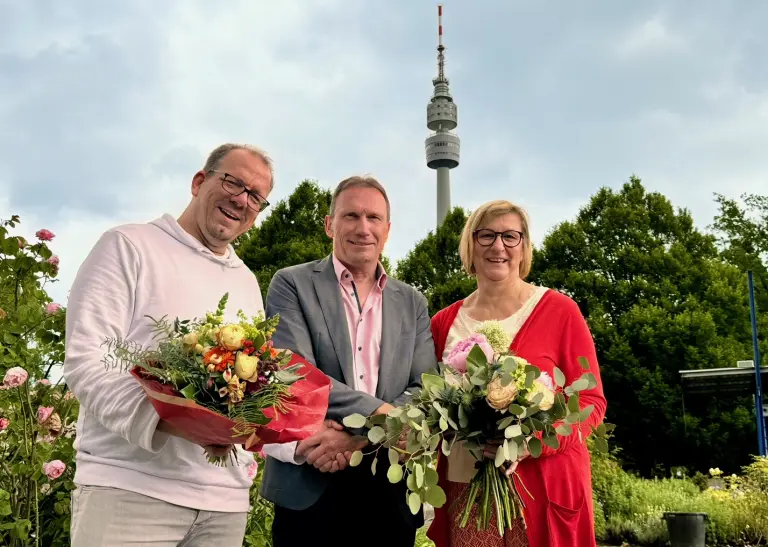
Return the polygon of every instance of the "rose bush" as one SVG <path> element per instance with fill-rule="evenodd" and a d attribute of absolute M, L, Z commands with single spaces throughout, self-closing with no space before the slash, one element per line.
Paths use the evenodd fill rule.
<path fill-rule="evenodd" d="M 37 230 L 35 244 L 9 233 L 20 221 L 15 217 L 0 224 L 0 361 L 0 503 L 0 545 L 21 546 L 28 545 L 69 546 L 70 491 L 73 487 L 74 454 L 72 445 L 78 404 L 64 386 L 50 384 L 48 378 L 63 361 L 65 312 L 60 304 L 52 302 L 45 290 L 46 284 L 54 282 L 60 264 L 46 244 L 56 236 L 48 229 Z"/>

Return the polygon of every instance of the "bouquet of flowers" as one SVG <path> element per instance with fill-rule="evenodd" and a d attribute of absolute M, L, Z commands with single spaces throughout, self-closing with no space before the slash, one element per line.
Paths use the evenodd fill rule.
<path fill-rule="evenodd" d="M 274 348 L 271 338 L 279 322 L 278 316 L 265 319 L 262 313 L 249 319 L 238 310 L 239 323 L 224 323 L 224 312 L 229 297 L 225 293 L 214 313 L 208 312 L 203 320 L 176 319 L 170 323 L 165 317 L 158 320 L 151 318 L 157 344 L 150 348 L 144 348 L 130 341 L 110 338 L 104 342 L 110 349 L 104 360 L 106 366 L 129 371 L 140 383 L 161 419 L 184 432 L 189 438 L 204 446 L 243 445 L 246 450 L 256 452 L 265 444 L 284 443 L 305 439 L 319 430 L 326 415 L 331 384 L 327 376 L 297 354 Z M 226 465 L 226 458 L 208 458 L 217 465 Z"/>
<path fill-rule="evenodd" d="M 494 512 L 499 534 L 512 527 L 514 518 L 523 518 L 524 504 L 518 488 L 525 488 L 516 472 L 514 479 L 505 475 L 506 468 L 526 453 L 535 458 L 540 456 L 544 445 L 556 449 L 559 445 L 558 436 L 582 435 L 579 425 L 594 411 L 591 405 L 580 409 L 578 392 L 596 387 L 597 381 L 593 374 L 586 372 L 569 386 L 565 386 L 565 376 L 558 368 L 554 368 L 554 378 L 509 351 L 511 339 L 499 322 L 487 321 L 472 336 L 459 342 L 438 369 L 422 375 L 422 388 L 412 394 L 410 403 L 392 410 L 386 415 L 363 416 L 355 413 L 343 419 L 349 428 L 366 428 L 375 456 L 371 471 L 375 473 L 379 450 L 386 449 L 390 465 L 387 475 L 390 482 L 395 483 L 406 477 L 409 509 L 416 515 L 423 502 L 439 508 L 446 503 L 446 496 L 439 484 L 435 468 L 439 450 L 446 458 L 460 441 L 475 458 L 475 473 L 466 492 L 458 519 L 462 528 L 467 525 L 473 506 L 477 505 L 477 530 L 487 529 Z M 607 423 L 592 428 L 599 450 L 608 450 L 605 436 L 609 429 Z M 494 459 L 484 458 L 484 448 L 497 445 Z M 364 455 L 359 451 L 353 454 L 350 465 L 359 465 Z M 583 370 L 590 369 L 586 359 L 579 358 Z"/>

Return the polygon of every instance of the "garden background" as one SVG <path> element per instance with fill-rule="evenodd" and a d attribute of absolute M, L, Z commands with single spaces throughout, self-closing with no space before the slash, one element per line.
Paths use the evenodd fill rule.
<path fill-rule="evenodd" d="M 714 196 L 719 211 L 706 230 L 699 230 L 688 211 L 676 208 L 663 194 L 647 192 L 639 178 L 633 177 L 618 190 L 600 188 L 574 217 L 555 226 L 535 250 L 531 281 L 568 293 L 579 304 L 595 337 L 608 404 L 607 421 L 616 424 L 610 455 L 593 454 L 597 536 L 602 542 L 661 546 L 665 540 L 663 511 L 706 511 L 710 546 L 768 544 L 768 460 L 753 457 L 757 447 L 754 407 L 750 396 L 693 397 L 682 392 L 679 370 L 729 367 L 752 356 L 746 270 L 754 270 L 762 354 L 768 350 L 768 195 Z M 18 216 L 4 221 L 0 230 L 0 377 L 16 366 L 30 374 L 21 385 L 0 391 L 0 545 L 69 545 L 69 500 L 75 464 L 72 446 L 78 402 L 56 381 L 64 353 L 65 306 L 51 301 L 46 289 L 55 281 L 59 266 L 55 251 L 55 226 L 38 227 L 34 241 L 21 238 Z M 331 245 L 321 226 L 330 202 L 330 192 L 309 179 L 300 183 L 289 197 L 276 204 L 266 219 L 235 243 L 238 253 L 257 275 L 264 293 L 276 269 L 328 255 Z M 474 281 L 461 272 L 457 249 L 460 230 L 469 212 L 457 207 L 436 232 L 429 232 L 397 265 L 381 257 L 389 273 L 425 292 L 432 313 L 474 290 Z M 258 497 L 259 472 L 252 493 L 253 506 L 244 545 L 269 545 L 271 505 Z M 428 545 L 422 533 L 418 545 Z"/>

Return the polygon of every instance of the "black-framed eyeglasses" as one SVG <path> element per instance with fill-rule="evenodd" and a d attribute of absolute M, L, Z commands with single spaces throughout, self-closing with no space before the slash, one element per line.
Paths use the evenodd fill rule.
<path fill-rule="evenodd" d="M 522 232 L 515 230 L 507 230 L 502 232 L 498 232 L 488 229 L 480 229 L 474 231 L 473 234 L 478 244 L 482 246 L 488 247 L 493 245 L 498 237 L 501 237 L 503 245 L 507 248 L 514 248 L 520 244 L 524 235 Z"/>
<path fill-rule="evenodd" d="M 247 202 L 248 206 L 252 209 L 259 212 L 264 211 L 269 205 L 269 201 L 256 192 L 247 189 L 243 181 L 225 172 L 214 170 L 209 170 L 208 173 L 216 173 L 222 175 L 220 179 L 223 187 L 228 193 L 234 196 L 239 196 L 244 192 L 248 195 Z"/>

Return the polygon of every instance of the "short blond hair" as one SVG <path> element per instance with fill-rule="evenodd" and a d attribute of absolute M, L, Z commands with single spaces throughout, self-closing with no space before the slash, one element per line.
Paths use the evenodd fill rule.
<path fill-rule="evenodd" d="M 474 232 L 487 222 L 506 214 L 516 214 L 521 220 L 523 235 L 522 241 L 523 249 L 523 254 L 519 269 L 519 277 L 524 280 L 530 273 L 533 256 L 533 250 L 530 238 L 528 215 L 523 208 L 511 202 L 504 200 L 495 200 L 486 203 L 477 208 L 468 218 L 463 229 L 459 245 L 459 254 L 465 272 L 472 277 L 475 273 L 473 264 L 474 256 Z"/>

